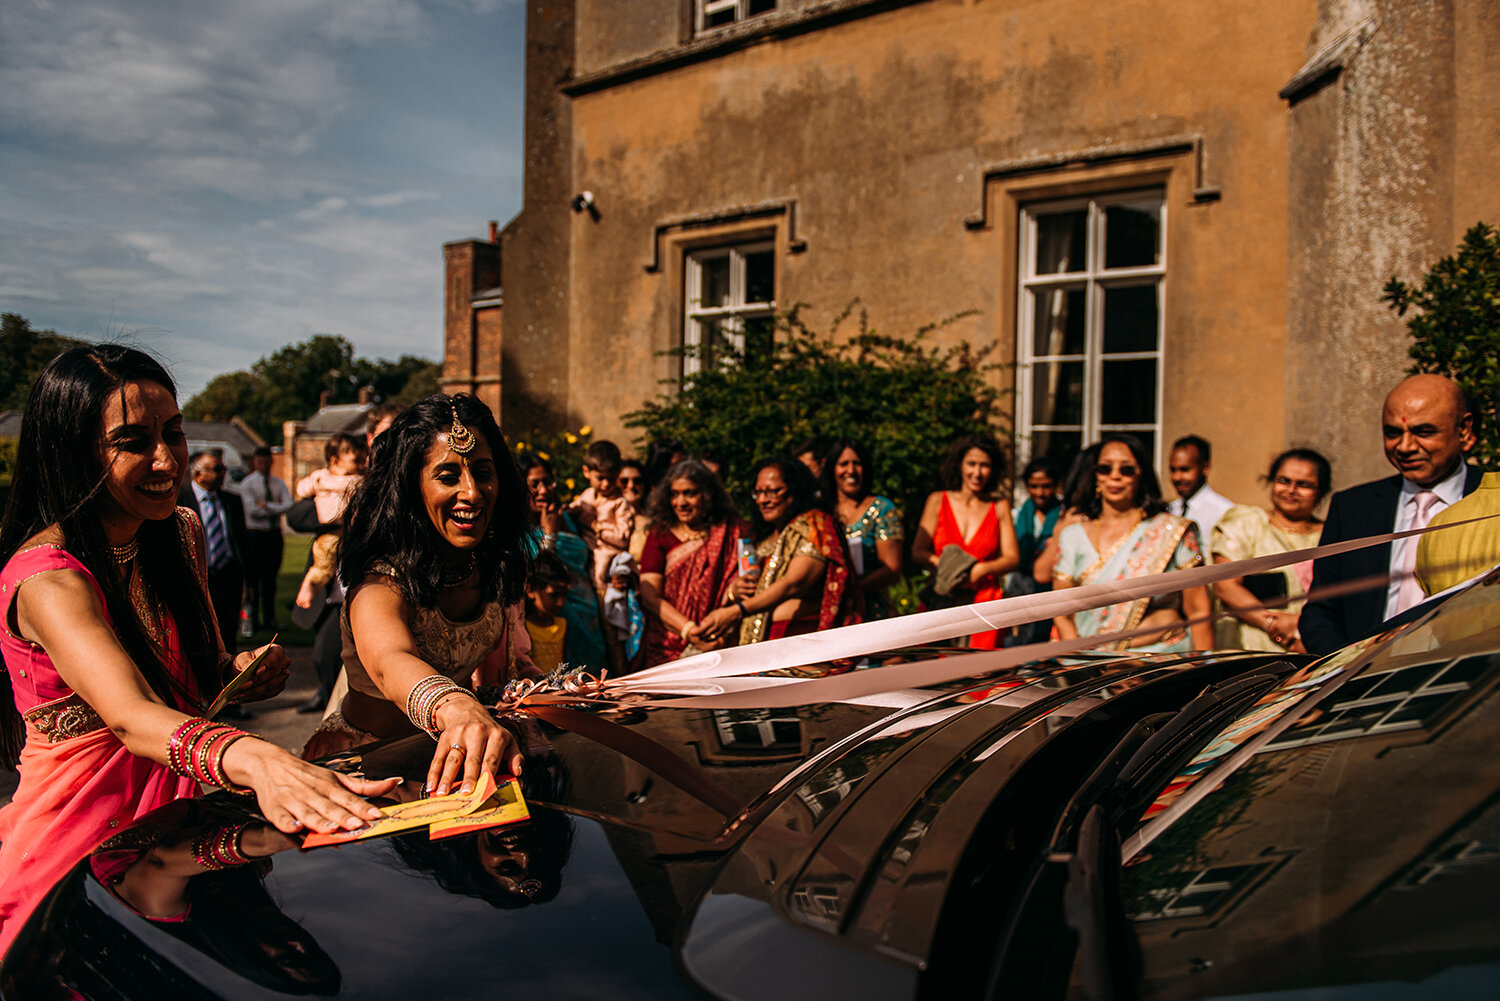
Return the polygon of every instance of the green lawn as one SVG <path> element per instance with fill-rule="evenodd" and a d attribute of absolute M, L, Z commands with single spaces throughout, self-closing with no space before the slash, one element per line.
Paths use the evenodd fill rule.
<path fill-rule="evenodd" d="M 291 610 L 293 601 L 301 582 L 309 548 L 313 540 L 312 536 L 287 533 L 284 537 L 284 552 L 282 566 L 278 579 L 276 600 L 277 617 L 281 624 L 278 642 L 284 646 L 311 646 L 314 637 L 312 632 L 296 628 L 291 622 Z M 268 642 L 272 636 L 269 630 L 260 630 L 248 643 L 242 641 L 241 648 L 247 648 Z"/>

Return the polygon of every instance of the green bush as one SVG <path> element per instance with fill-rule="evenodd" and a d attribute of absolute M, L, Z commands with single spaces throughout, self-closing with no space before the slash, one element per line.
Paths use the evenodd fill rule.
<path fill-rule="evenodd" d="M 627 426 L 640 429 L 647 441 L 668 437 L 679 439 L 690 453 L 712 453 L 724 462 L 726 484 L 743 512 L 749 511 L 750 474 L 757 460 L 786 452 L 807 436 L 861 438 L 874 450 L 874 491 L 892 498 L 901 508 L 910 538 L 926 494 L 939 486 L 939 468 L 952 441 L 969 433 L 1000 434 L 997 406 L 1001 394 L 985 376 L 1000 366 L 987 360 L 990 348 L 975 349 L 965 342 L 944 348 L 929 343 L 931 333 L 973 313 L 968 311 L 920 328 L 908 339 L 868 330 L 862 313 L 857 334 L 838 340 L 838 329 L 854 310 L 851 302 L 825 335 L 811 330 L 801 317 L 802 303 L 776 318 L 776 337 L 749 338 L 747 351 L 716 344 L 714 361 L 692 374 L 668 381 L 669 390 L 625 417 Z M 702 350 L 695 345 L 668 353 L 684 358 Z"/>
<path fill-rule="evenodd" d="M 1473 454 L 1481 466 L 1493 468 L 1500 459 L 1500 232 L 1481 221 L 1467 232 L 1456 254 L 1437 261 L 1418 284 L 1410 285 L 1392 276 L 1383 289 L 1382 300 L 1405 318 L 1413 340 L 1409 352 L 1414 361 L 1412 373 L 1437 373 L 1450 377 L 1464 389 L 1477 421 L 1478 442 Z"/>

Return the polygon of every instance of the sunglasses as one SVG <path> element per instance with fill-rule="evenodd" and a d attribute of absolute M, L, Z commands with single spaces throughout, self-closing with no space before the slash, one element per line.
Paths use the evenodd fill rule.
<path fill-rule="evenodd" d="M 1132 478 L 1138 475 L 1139 469 L 1136 465 L 1127 463 L 1117 464 L 1099 463 L 1095 468 L 1095 474 L 1102 477 L 1117 473 L 1126 478 Z"/>

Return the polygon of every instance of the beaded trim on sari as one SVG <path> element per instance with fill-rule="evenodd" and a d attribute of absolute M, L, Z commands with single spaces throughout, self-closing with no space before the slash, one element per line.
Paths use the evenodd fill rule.
<path fill-rule="evenodd" d="M 24 721 L 48 741 L 55 743 L 83 736 L 107 728 L 103 720 L 76 692 L 67 696 L 38 705 L 23 714 Z"/>

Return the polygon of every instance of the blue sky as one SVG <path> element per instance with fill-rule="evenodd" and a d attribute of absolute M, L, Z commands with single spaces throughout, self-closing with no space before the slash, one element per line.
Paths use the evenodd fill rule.
<path fill-rule="evenodd" d="M 218 373 L 244 368 L 266 353 L 319 332 L 343 335 L 366 357 L 442 356 L 442 243 L 485 235 L 487 219 L 508 220 L 521 206 L 524 5 L 518 0 L 135 0 L 105 4 L 81 0 L 5 0 L 0 6 L 0 310 L 21 313 L 36 327 L 96 339 L 126 334 L 162 356 L 177 377 L 184 401 Z"/>

